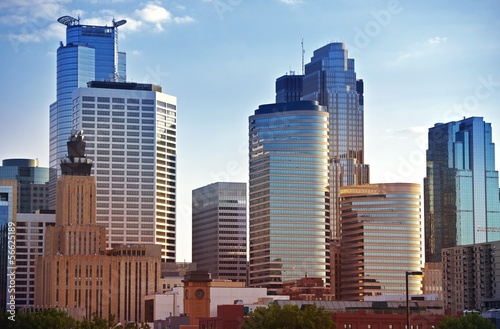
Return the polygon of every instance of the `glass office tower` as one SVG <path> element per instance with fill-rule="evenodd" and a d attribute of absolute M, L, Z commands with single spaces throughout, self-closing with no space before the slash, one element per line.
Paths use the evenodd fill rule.
<path fill-rule="evenodd" d="M 9 179 L 18 181 L 17 198 L 17 213 L 33 213 L 38 210 L 45 210 L 49 209 L 49 168 L 39 167 L 39 163 L 38 159 L 7 159 L 2 161 L 2 165 L 0 168 L 0 179 Z"/>
<path fill-rule="evenodd" d="M 491 124 L 486 122 L 480 117 L 473 117 L 445 124 L 439 123 L 429 129 L 428 135 L 427 166 L 427 172 L 424 181 L 426 262 L 441 262 L 441 250 L 445 248 L 500 240 L 500 209 L 498 173 L 495 169 L 495 156 Z"/>
<path fill-rule="evenodd" d="M 272 295 L 281 287 L 284 281 L 298 280 L 307 276 L 320 278 L 329 283 L 329 262 L 330 226 L 327 197 L 328 189 L 328 113 L 314 101 L 297 101 L 292 102 L 261 105 L 249 119 L 249 165 L 250 217 L 249 221 L 250 265 L 250 286 L 267 287 Z"/>
<path fill-rule="evenodd" d="M 107 248 L 114 248 L 126 244 L 158 244 L 162 246 L 162 258 L 168 261 L 175 262 L 176 230 L 176 121 L 176 97 L 162 93 L 161 87 L 150 84 L 93 81 L 85 88 L 79 88 L 73 92 L 73 125 L 76 130 L 84 130 L 88 156 L 95 162 L 91 174 L 97 178 L 97 224 L 107 227 Z"/>
<path fill-rule="evenodd" d="M 247 184 L 234 182 L 218 182 L 192 190 L 192 261 L 197 265 L 197 270 L 208 271 L 213 279 L 222 279 L 243 282 L 247 282 Z"/>
<path fill-rule="evenodd" d="M 368 296 L 391 295 L 403 295 L 405 291 L 405 272 L 421 271 L 423 266 L 421 219 L 421 188 L 420 184 L 402 183 L 388 183 L 384 184 L 370 184 L 342 187 L 340 193 L 340 219 L 339 223 L 341 228 L 340 261 L 340 300 L 363 301 Z M 409 276 L 409 294 L 422 294 L 421 278 L 417 276 Z"/>
<path fill-rule="evenodd" d="M 303 100 L 314 100 L 326 108 L 329 113 L 329 134 L 330 206 L 332 237 L 337 238 L 339 234 L 337 222 L 339 213 L 338 198 L 341 186 L 345 186 L 369 183 L 369 166 L 364 164 L 364 116 L 363 81 L 356 78 L 354 59 L 348 58 L 348 52 L 343 43 L 331 43 L 314 51 L 313 56 L 310 63 L 306 64 L 303 82 Z"/>
<path fill-rule="evenodd" d="M 57 170 L 50 178 L 51 191 L 50 206 L 55 210 L 55 185 L 59 170 L 58 166 L 59 160 L 64 158 L 66 150 L 66 140 L 72 129 L 72 92 L 79 87 L 85 87 L 88 81 L 126 81 L 126 57 L 125 53 L 118 52 L 118 27 L 126 23 L 124 20 L 116 22 L 114 20 L 110 26 L 103 26 L 81 25 L 80 20 L 69 16 L 63 16 L 58 19 L 59 23 L 66 25 L 66 45 L 61 42 L 57 52 L 57 99 L 50 107 L 49 167 Z"/>

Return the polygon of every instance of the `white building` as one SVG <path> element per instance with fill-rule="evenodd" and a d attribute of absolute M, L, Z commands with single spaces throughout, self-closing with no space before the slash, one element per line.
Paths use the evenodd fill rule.
<path fill-rule="evenodd" d="M 244 305 L 251 311 L 260 306 L 266 306 L 271 302 L 275 300 L 289 300 L 289 296 L 279 295 L 267 295 L 267 288 L 262 288 L 244 287 L 242 282 L 238 288 L 238 282 L 223 283 L 217 282 L 212 282 L 213 286 L 210 287 L 210 317 L 217 317 L 217 305 L 225 305 L 238 303 Z M 179 316 L 184 314 L 184 287 L 176 287 L 169 291 L 160 294 L 150 295 L 145 297 L 146 303 L 146 309 L 153 308 L 153 320 L 164 320 L 171 316 Z"/>
<path fill-rule="evenodd" d="M 123 244 L 162 244 L 162 258 L 175 261 L 176 222 L 175 217 L 176 193 L 176 97 L 162 93 L 159 86 L 148 84 L 92 81 L 88 84 L 88 88 L 79 88 L 73 92 L 73 128 L 84 130 L 87 154 L 95 161 L 91 174 L 97 178 L 97 224 L 106 226 L 108 239 L 107 244 L 108 248 L 117 247 Z"/>
<path fill-rule="evenodd" d="M 35 268 L 35 262 L 38 256 L 43 256 L 45 231 L 47 226 L 55 226 L 55 213 L 17 213 L 17 220 L 16 243 L 16 307 L 22 308 L 34 305 Z"/>

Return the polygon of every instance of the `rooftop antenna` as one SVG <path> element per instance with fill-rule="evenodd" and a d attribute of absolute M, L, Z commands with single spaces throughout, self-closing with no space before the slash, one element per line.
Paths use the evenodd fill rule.
<path fill-rule="evenodd" d="M 304 47 L 303 37 L 301 42 L 302 52 L 302 75 L 306 74 L 305 73 L 304 60 L 304 52 L 305 54 Z"/>

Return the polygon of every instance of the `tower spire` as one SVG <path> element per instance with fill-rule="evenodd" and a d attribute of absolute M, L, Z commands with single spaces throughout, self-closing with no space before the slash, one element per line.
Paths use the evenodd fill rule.
<path fill-rule="evenodd" d="M 302 37 L 301 43 L 302 53 L 301 52 L 302 58 L 302 62 L 301 66 L 302 70 L 302 75 L 306 74 L 305 73 L 304 60 L 304 52 L 305 54 L 304 46 L 304 42 Z"/>

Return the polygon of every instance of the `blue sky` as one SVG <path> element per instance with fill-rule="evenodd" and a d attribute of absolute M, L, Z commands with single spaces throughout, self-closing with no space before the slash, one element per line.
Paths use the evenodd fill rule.
<path fill-rule="evenodd" d="M 2 0 L 0 4 L 0 70 L 1 74 L 0 131 L 0 160 L 11 158 L 39 158 L 41 166 L 48 166 L 48 129 L 49 106 L 55 99 L 55 54 L 60 40 L 65 40 L 64 27 L 56 21 L 62 15 L 80 16 L 82 24 L 111 24 L 112 19 L 129 21 L 119 29 L 119 50 L 127 52 L 127 77 L 130 81 L 160 84 L 165 92 L 178 97 L 178 261 L 191 260 L 191 190 L 216 181 L 247 181 L 247 136 L 248 118 L 259 105 L 274 102 L 274 86 L 276 78 L 290 71 L 301 72 L 301 41 L 304 41 L 305 63 L 309 61 L 314 50 L 332 41 L 347 43 L 350 57 L 355 58 L 357 76 L 365 81 L 365 157 L 371 168 L 371 182 L 422 182 L 425 172 L 425 150 L 427 146 L 427 129 L 437 122 L 448 122 L 471 116 L 481 116 L 493 125 L 494 143 L 500 144 L 500 9 L 499 0 L 458 1 L 374 0 L 220 0 L 140 1 Z"/>

